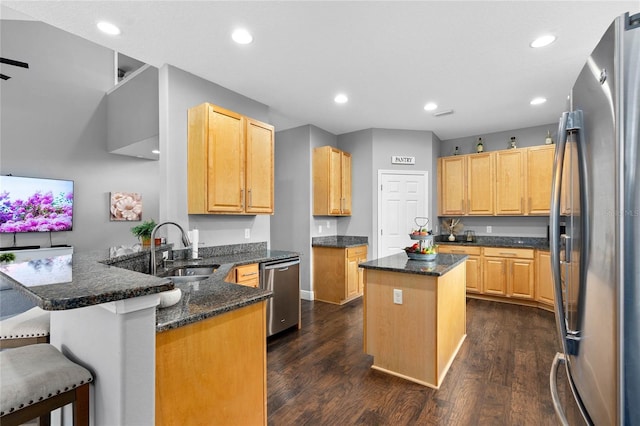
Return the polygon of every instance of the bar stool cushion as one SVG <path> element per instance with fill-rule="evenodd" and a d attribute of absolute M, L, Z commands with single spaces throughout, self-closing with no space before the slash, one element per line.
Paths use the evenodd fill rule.
<path fill-rule="evenodd" d="M 0 416 L 10 413 L 77 387 L 93 380 L 92 374 L 85 368 L 72 362 L 53 346 L 46 344 L 37 344 L 6 350 L 0 352 Z"/>
<path fill-rule="evenodd" d="M 48 336 L 50 328 L 50 313 L 38 307 L 35 307 L 24 312 L 0 321 L 0 339 L 11 339 L 35 337 Z"/>

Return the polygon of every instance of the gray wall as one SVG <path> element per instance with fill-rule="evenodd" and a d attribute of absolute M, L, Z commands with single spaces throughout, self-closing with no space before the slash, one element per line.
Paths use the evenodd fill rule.
<path fill-rule="evenodd" d="M 138 242 L 129 230 L 136 222 L 109 222 L 109 191 L 138 192 L 142 194 L 144 219 L 158 218 L 158 189 L 159 168 L 157 162 L 110 154 L 107 151 L 107 124 L 106 91 L 114 85 L 114 52 L 41 22 L 3 20 L 0 28 L 2 56 L 26 62 L 31 66 L 28 70 L 3 66 L 3 72 L 14 77 L 1 83 L 0 102 L 1 117 L 0 136 L 0 173 L 75 180 L 74 231 L 51 233 L 52 244 L 69 244 L 79 249 L 103 248 L 125 244 L 130 245 Z M 17 244 L 50 246 L 49 233 L 17 234 Z M 12 246 L 13 235 L 0 235 L 0 245 Z"/>
<path fill-rule="evenodd" d="M 373 164 L 371 177 L 373 184 L 371 189 L 372 199 L 372 223 L 370 235 L 369 251 L 377 258 L 378 234 L 377 230 L 378 216 L 378 201 L 377 178 L 378 170 L 398 170 L 427 171 L 429 183 L 428 206 L 430 225 L 435 219 L 437 193 L 432 191 L 431 183 L 435 177 L 436 172 L 433 168 L 434 149 L 433 145 L 433 133 L 429 131 L 421 131 L 386 129 L 373 129 Z M 401 165 L 391 164 L 391 155 L 399 155 L 416 157 L 415 165 Z"/>
<path fill-rule="evenodd" d="M 540 145 L 544 144 L 549 130 L 555 142 L 558 124 L 556 123 L 544 125 L 480 135 L 475 135 L 467 137 L 443 141 L 441 147 L 441 156 L 451 156 L 456 145 L 460 147 L 461 154 L 467 154 L 475 152 L 478 137 L 482 137 L 485 151 L 493 151 L 507 149 L 509 145 L 510 136 L 516 136 L 518 148 Z M 479 235 L 519 236 L 532 237 L 546 237 L 548 221 L 548 217 L 499 217 L 463 217 L 464 230 L 473 230 Z M 489 235 L 487 231 L 487 226 L 492 226 L 492 231 Z"/>
<path fill-rule="evenodd" d="M 208 102 L 264 122 L 268 122 L 269 107 L 265 105 L 189 73 L 169 65 L 160 68 L 160 161 L 160 221 L 168 220 L 175 221 L 190 229 L 198 228 L 200 233 L 200 243 L 207 246 L 266 241 L 270 244 L 270 215 L 187 215 L 187 110 L 204 102 Z M 168 234 L 171 242 L 178 236 L 172 229 Z M 245 229 L 250 229 L 250 238 L 245 239 Z"/>
<path fill-rule="evenodd" d="M 303 126 L 275 133 L 275 209 L 277 213 L 271 218 L 271 246 L 275 249 L 292 250 L 301 254 L 300 275 L 300 283 L 304 298 L 311 299 L 311 220 L 312 216 L 311 165 L 311 126 Z"/>

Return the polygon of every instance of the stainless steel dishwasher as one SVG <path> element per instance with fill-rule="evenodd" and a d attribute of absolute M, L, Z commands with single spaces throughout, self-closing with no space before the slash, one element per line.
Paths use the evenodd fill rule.
<path fill-rule="evenodd" d="M 260 263 L 260 287 L 273 291 L 273 297 L 267 300 L 267 336 L 271 336 L 286 329 L 299 324 L 300 316 L 299 257 L 294 257 L 268 262 Z"/>

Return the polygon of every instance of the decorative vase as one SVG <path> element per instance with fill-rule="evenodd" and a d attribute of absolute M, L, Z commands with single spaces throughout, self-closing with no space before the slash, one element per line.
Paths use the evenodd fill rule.
<path fill-rule="evenodd" d="M 451 233 L 448 238 L 449 241 L 455 241 L 455 237 L 453 233 Z"/>
<path fill-rule="evenodd" d="M 142 246 L 145 247 L 150 247 L 151 243 L 151 241 L 150 237 L 141 237 Z"/>

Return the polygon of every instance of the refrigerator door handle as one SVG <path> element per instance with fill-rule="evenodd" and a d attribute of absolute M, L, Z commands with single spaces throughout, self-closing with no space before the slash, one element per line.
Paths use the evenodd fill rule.
<path fill-rule="evenodd" d="M 566 361 L 564 354 L 560 353 L 556 353 L 551 367 L 550 374 L 550 388 L 554 409 L 562 425 L 563 426 L 569 426 L 567 419 L 561 404 L 558 392 L 557 383 L 557 373 L 559 364 Z"/>
<path fill-rule="evenodd" d="M 560 119 L 558 131 L 558 139 L 555 150 L 553 171 L 551 204 L 550 215 L 550 252 L 553 282 L 555 294 L 554 301 L 554 306 L 558 335 L 561 341 L 563 353 L 567 353 L 567 343 L 565 337 L 567 334 L 561 275 L 560 248 L 560 209 L 561 187 L 564 164 L 565 151 L 567 139 L 567 125 L 569 114 L 568 112 L 564 112 Z"/>

